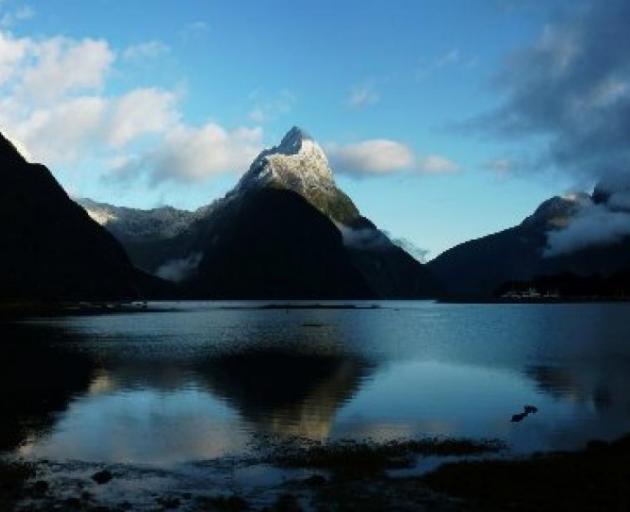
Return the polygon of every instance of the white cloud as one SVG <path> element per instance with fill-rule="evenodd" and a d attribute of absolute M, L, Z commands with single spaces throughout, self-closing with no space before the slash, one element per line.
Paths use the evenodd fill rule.
<path fill-rule="evenodd" d="M 160 277 L 171 281 L 180 282 L 192 276 L 197 270 L 202 258 L 202 253 L 196 252 L 184 258 L 172 260 L 169 260 L 157 269 L 156 275 Z"/>
<path fill-rule="evenodd" d="M 439 155 L 430 155 L 423 158 L 418 158 L 410 147 L 397 141 L 386 139 L 374 139 L 341 146 L 333 144 L 326 147 L 333 166 L 338 172 L 359 175 L 384 175 L 399 172 L 409 172 L 438 174 L 456 171 L 460 168 L 453 162 Z"/>
<path fill-rule="evenodd" d="M 115 58 L 114 54 L 106 41 L 86 38 L 80 41 L 70 39 L 63 37 L 56 37 L 38 42 L 27 40 L 29 52 L 29 61 L 21 71 L 20 83 L 17 88 L 16 93 L 26 95 L 29 101 L 40 103 L 51 103 L 56 101 L 65 94 L 72 92 L 100 90 L 104 83 L 105 78 Z"/>
<path fill-rule="evenodd" d="M 77 40 L 61 37 L 38 40 L 15 37 L 0 30 L 0 125 L 5 134 L 32 159 L 54 167 L 61 165 L 73 167 L 88 159 L 100 161 L 102 165 L 99 171 L 126 178 L 144 176 L 154 183 L 165 180 L 198 181 L 218 173 L 244 170 L 262 147 L 262 129 L 240 128 L 230 131 L 213 122 L 197 127 L 185 124 L 179 105 L 180 95 L 172 91 L 154 87 L 136 88 L 114 95 L 105 94 L 108 76 L 117 56 L 106 41 L 90 39 Z M 147 54 L 147 49 L 135 49 L 130 55 Z"/>
<path fill-rule="evenodd" d="M 11 78 L 18 65 L 26 56 L 28 50 L 31 43 L 29 39 L 16 39 L 4 33 L 0 32 L 0 86 Z"/>
<path fill-rule="evenodd" d="M 153 40 L 126 47 L 122 55 L 125 60 L 133 60 L 154 59 L 164 55 L 170 52 L 170 47 L 161 41 Z"/>
<path fill-rule="evenodd" d="M 516 49 L 508 55 L 493 81 L 502 99 L 498 105 L 462 124 L 469 132 L 478 131 L 508 140 L 525 141 L 529 138 L 535 142 L 528 150 L 530 164 L 518 162 L 522 170 L 560 169 L 578 182 L 603 180 L 630 166 L 630 33 L 626 28 L 630 17 L 630 3 L 626 0 L 580 1 L 580 8 L 560 10 L 552 23 L 546 26 L 540 35 L 525 46 Z"/>
<path fill-rule="evenodd" d="M 408 146 L 392 140 L 384 139 L 373 139 L 343 146 L 332 145 L 328 149 L 328 154 L 335 168 L 340 172 L 367 174 L 384 174 L 409 169 L 414 166 L 414 153 Z"/>
<path fill-rule="evenodd" d="M 380 100 L 380 96 L 371 84 L 363 84 L 356 87 L 352 90 L 348 99 L 348 104 L 354 108 L 361 108 L 375 104 Z"/>
<path fill-rule="evenodd" d="M 54 166 L 80 163 L 82 159 L 106 151 L 120 149 L 144 135 L 165 133 L 179 122 L 180 114 L 177 108 L 175 94 L 161 89 L 136 89 L 117 97 L 93 95 L 68 96 L 49 106 L 28 108 L 11 98 L 0 102 L 0 122 L 10 138 L 25 148 L 32 159 Z"/>
<path fill-rule="evenodd" d="M 155 87 L 135 88 L 115 94 L 108 94 L 107 83 L 116 61 L 116 54 L 107 41 L 87 38 L 80 40 L 62 37 L 40 39 L 18 38 L 0 30 L 0 125 L 8 137 L 35 159 L 54 167 L 61 165 L 77 166 L 88 159 L 102 162 L 98 171 L 123 179 L 145 178 L 152 184 L 168 181 L 199 182 L 219 174 L 244 171 L 263 147 L 263 132 L 261 127 L 228 129 L 214 122 L 193 126 L 185 123 L 179 104 L 180 95 L 172 91 Z M 347 145 L 332 145 L 328 148 L 331 160 L 338 171 L 360 175 L 383 175 L 396 172 L 425 173 L 443 173 L 458 170 L 455 163 L 440 155 L 419 156 L 408 146 L 395 140 L 373 139 Z M 273 98 L 263 98 L 257 93 L 249 97 L 254 106 L 249 116 L 258 124 L 290 111 L 296 99 L 289 91 L 282 91 Z M 158 49 L 154 44 L 141 48 L 132 46 L 123 52 L 132 61 L 131 56 L 149 55 Z M 372 100 L 365 93 L 354 98 L 360 103 Z"/>
<path fill-rule="evenodd" d="M 118 177 L 125 178 L 139 174 L 147 174 L 151 182 L 156 183 L 167 181 L 199 182 L 220 174 L 231 172 L 243 172 L 262 149 L 262 128 L 239 128 L 229 131 L 215 123 L 209 123 L 199 128 L 181 124 L 166 133 L 160 145 L 124 164 L 117 169 Z"/>
<path fill-rule="evenodd" d="M 149 133 L 157 133 L 164 132 L 177 124 L 180 118 L 180 113 L 176 107 L 177 98 L 174 93 L 156 88 L 146 88 L 142 89 L 136 89 L 122 96 L 111 103 L 111 111 L 108 129 L 107 140 L 113 147 L 121 147 L 141 135 Z"/>
<path fill-rule="evenodd" d="M 17 139 L 22 146 L 26 147 L 30 156 L 38 162 L 71 163 L 78 161 L 86 147 L 91 147 L 99 134 L 107 104 L 106 100 L 97 96 L 83 96 L 66 100 L 49 108 L 31 110 L 27 116 L 22 119 L 5 120 L 1 113 L 2 125 L 7 126 L 9 136 L 13 139 Z"/>
<path fill-rule="evenodd" d="M 592 246 L 605 246 L 619 242 L 630 235 L 630 213 L 626 211 L 613 211 L 606 205 L 591 205 L 582 208 L 579 212 L 564 229 L 549 231 L 547 235 L 547 246 L 544 252 L 544 256 L 549 257 L 571 253 Z"/>
<path fill-rule="evenodd" d="M 460 169 L 459 165 L 453 161 L 446 158 L 440 155 L 434 154 L 433 155 L 429 155 L 419 160 L 418 165 L 418 169 L 429 174 L 440 174 L 456 172 Z"/>

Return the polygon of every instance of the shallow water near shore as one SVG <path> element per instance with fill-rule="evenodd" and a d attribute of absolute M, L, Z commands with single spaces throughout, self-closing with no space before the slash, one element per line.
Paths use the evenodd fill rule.
<path fill-rule="evenodd" d="M 28 459 L 68 460 L 102 463 L 129 463 L 164 468 L 181 463 L 249 454 L 261 438 L 325 440 L 370 438 L 380 440 L 428 436 L 502 439 L 514 453 L 578 448 L 592 438 L 612 439 L 630 430 L 630 322 L 630 304 L 515 304 L 465 305 L 424 302 L 352 303 L 361 308 L 267 308 L 265 303 L 180 302 L 150 304 L 165 311 L 31 319 L 4 326 L 2 388 L 6 415 L 19 437 L 15 454 Z M 519 423 L 509 420 L 528 403 L 539 409 Z"/>

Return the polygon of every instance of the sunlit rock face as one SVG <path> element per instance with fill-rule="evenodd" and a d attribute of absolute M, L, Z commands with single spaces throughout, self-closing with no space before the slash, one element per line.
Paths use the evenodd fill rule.
<path fill-rule="evenodd" d="M 190 224 L 197 218 L 194 212 L 172 208 L 167 206 L 146 210 L 114 206 L 106 203 L 101 203 L 85 198 L 75 198 L 76 203 L 80 204 L 95 221 L 106 227 L 113 233 L 122 237 L 156 237 L 167 238 L 172 237 L 189 228 Z"/>
<path fill-rule="evenodd" d="M 239 187 L 250 187 L 260 182 L 267 184 L 274 181 L 297 192 L 304 193 L 313 188 L 330 188 L 334 186 L 333 175 L 325 155 L 318 143 L 298 127 L 294 127 L 285 134 L 279 145 L 263 151 L 254 161 L 239 183 Z"/>
<path fill-rule="evenodd" d="M 104 226 L 111 221 L 116 221 L 116 216 L 104 209 L 91 209 L 86 207 L 85 209 L 89 216 L 100 225 Z"/>
<path fill-rule="evenodd" d="M 360 215 L 352 200 L 337 187 L 326 156 L 320 145 L 301 129 L 294 126 L 283 138 L 279 145 L 264 151 L 258 156 L 241 179 L 235 190 L 236 193 L 258 187 L 280 187 L 296 192 L 306 199 L 314 206 L 333 220 L 345 224 L 350 223 Z"/>

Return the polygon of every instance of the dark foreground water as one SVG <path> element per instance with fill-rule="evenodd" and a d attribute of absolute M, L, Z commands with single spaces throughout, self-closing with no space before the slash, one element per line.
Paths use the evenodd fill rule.
<path fill-rule="evenodd" d="M 157 304 L 168 311 L 37 319 L 2 326 L 0 392 L 5 445 L 10 437 L 18 454 L 26 458 L 111 463 L 129 463 L 163 468 L 182 463 L 245 453 L 263 437 L 316 439 L 355 438 L 386 439 L 427 435 L 503 438 L 515 452 L 576 448 L 591 438 L 614 438 L 630 430 L 630 304 L 459 305 L 424 302 L 383 302 L 378 309 L 259 309 L 260 303 L 183 302 Z M 528 403 L 540 410 L 517 424 L 509 420 Z"/>

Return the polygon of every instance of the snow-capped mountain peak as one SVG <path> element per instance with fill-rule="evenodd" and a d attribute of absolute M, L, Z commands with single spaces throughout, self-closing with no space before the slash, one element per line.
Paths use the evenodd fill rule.
<path fill-rule="evenodd" d="M 335 186 L 333 175 L 324 152 L 318 143 L 303 130 L 297 127 L 293 127 L 285 134 L 279 145 L 263 151 L 254 161 L 239 183 L 238 188 L 274 184 L 283 186 L 299 193 L 303 193 L 312 188 L 330 188 Z"/>
<path fill-rule="evenodd" d="M 275 152 L 287 155 L 296 154 L 300 152 L 304 145 L 306 150 L 306 143 L 314 144 L 314 140 L 309 134 L 299 127 L 293 126 L 283 137 L 279 145 L 274 148 Z"/>
<path fill-rule="evenodd" d="M 279 145 L 263 151 L 255 160 L 239 182 L 235 190 L 236 194 L 244 191 L 267 186 L 286 188 L 301 195 L 321 211 L 337 221 L 344 223 L 348 222 L 359 214 L 351 200 L 337 188 L 327 157 L 319 144 L 301 128 L 294 126 L 285 134 Z"/>

